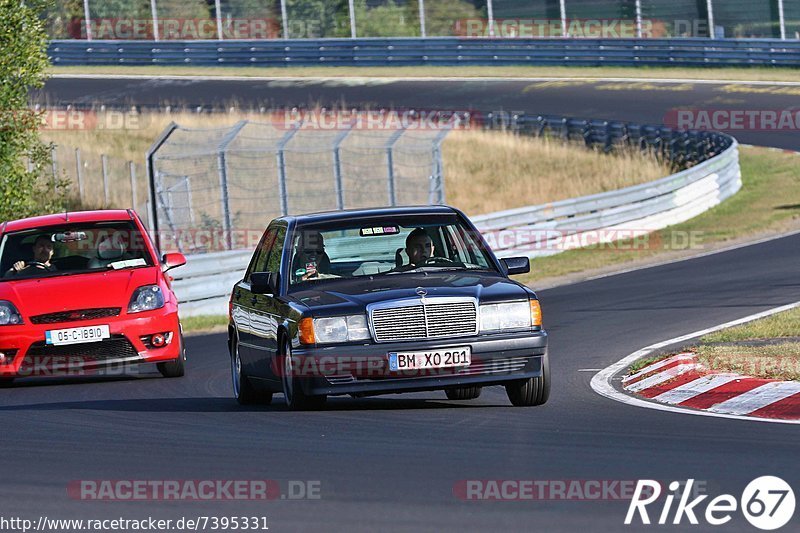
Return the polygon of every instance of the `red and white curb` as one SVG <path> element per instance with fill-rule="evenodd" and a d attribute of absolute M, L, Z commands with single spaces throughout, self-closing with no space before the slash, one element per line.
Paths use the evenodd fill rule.
<path fill-rule="evenodd" d="M 694 353 L 683 353 L 652 364 L 622 379 L 622 387 L 627 391 L 656 402 L 726 414 L 790 420 L 800 420 L 800 382 L 762 379 L 731 373 L 714 373 L 699 363 Z"/>
<path fill-rule="evenodd" d="M 760 379 L 734 374 L 712 373 L 698 365 L 693 354 L 685 353 L 657 362 L 623 379 L 621 391 L 611 382 L 637 360 L 645 357 L 662 348 L 690 340 L 716 331 L 735 326 L 799 307 L 800 301 L 661 342 L 644 348 L 633 353 L 597 373 L 591 380 L 591 388 L 600 395 L 626 404 L 650 409 L 694 415 L 788 424 L 800 424 L 800 416 L 790 416 L 800 410 L 800 383 Z"/>

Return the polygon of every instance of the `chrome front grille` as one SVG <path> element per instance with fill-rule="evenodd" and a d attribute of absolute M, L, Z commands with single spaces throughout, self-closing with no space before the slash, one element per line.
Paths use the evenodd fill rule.
<path fill-rule="evenodd" d="M 476 300 L 469 298 L 441 298 L 412 299 L 378 304 L 368 307 L 371 328 L 377 342 L 383 342 L 476 335 L 478 327 Z"/>

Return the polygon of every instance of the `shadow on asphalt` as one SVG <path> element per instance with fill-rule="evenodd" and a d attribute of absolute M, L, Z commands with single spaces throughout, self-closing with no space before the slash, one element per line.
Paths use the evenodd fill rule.
<path fill-rule="evenodd" d="M 133 412 L 241 412 L 292 413 L 281 399 L 269 405 L 239 406 L 233 398 L 156 398 L 109 400 L 88 400 L 0 406 L 0 412 L 13 411 L 41 411 L 86 410 Z M 451 402 L 423 399 L 360 399 L 336 398 L 329 401 L 325 408 L 318 411 L 307 411 L 306 413 L 323 413 L 327 411 L 417 410 L 426 409 L 486 408 L 510 407 L 506 404 L 477 404 L 469 402 Z"/>

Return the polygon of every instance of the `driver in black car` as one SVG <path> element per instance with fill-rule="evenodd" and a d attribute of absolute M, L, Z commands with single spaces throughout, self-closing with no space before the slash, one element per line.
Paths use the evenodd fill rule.
<path fill-rule="evenodd" d="M 405 252 L 409 258 L 409 264 L 393 270 L 397 272 L 402 272 L 415 269 L 425 265 L 428 260 L 433 256 L 434 250 L 434 246 L 431 238 L 425 229 L 421 228 L 416 228 L 407 235 Z"/>
<path fill-rule="evenodd" d="M 56 270 L 55 266 L 50 263 L 54 252 L 54 246 L 51 236 L 47 234 L 37 236 L 33 246 L 33 261 L 17 261 L 6 274 L 8 276 L 13 276 L 24 272 L 29 269 L 39 269 L 52 272 Z"/>

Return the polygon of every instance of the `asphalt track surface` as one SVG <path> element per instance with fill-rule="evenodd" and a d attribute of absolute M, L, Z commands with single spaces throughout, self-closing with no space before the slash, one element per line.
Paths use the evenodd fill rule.
<path fill-rule="evenodd" d="M 546 326 L 551 334 L 552 396 L 547 406 L 523 409 L 511 408 L 502 388 L 485 389 L 478 401 L 450 402 L 439 392 L 363 399 L 333 398 L 324 412 L 287 412 L 279 394 L 270 407 L 241 408 L 231 399 L 229 365 L 224 334 L 188 338 L 189 375 L 170 381 L 152 373 L 124 378 L 60 381 L 24 380 L 1 394 L 3 516 L 66 518 L 128 517 L 265 516 L 272 531 L 439 531 L 446 530 L 639 531 L 662 526 L 623 526 L 628 501 L 463 501 L 452 489 L 464 480 L 702 480 L 712 497 L 726 492 L 738 498 L 749 481 L 763 475 L 779 475 L 797 490 L 800 485 L 796 426 L 689 416 L 632 407 L 600 397 L 588 385 L 595 371 L 646 345 L 799 300 L 800 234 L 704 257 L 541 291 Z M 74 500 L 66 494 L 70 480 L 259 479 L 320 481 L 320 500 L 252 502 L 98 502 Z M 587 97 L 575 100 L 551 92 L 549 98 L 562 101 L 561 113 L 656 120 L 659 111 L 653 102 L 663 95 L 640 95 L 641 103 L 620 97 L 616 116 L 611 102 Z M 470 92 L 460 83 L 447 95 L 421 89 L 402 97 L 429 105 Z M 507 101 L 504 90 L 483 94 L 474 88 L 467 99 L 476 107 Z M 107 82 L 84 84 L 83 95 L 128 97 Z M 188 98 L 204 99 L 202 94 L 241 95 L 237 88 L 199 90 L 180 84 Z M 738 511 L 722 530 L 755 531 Z M 362 97 L 385 103 L 385 87 L 361 90 Z M 61 81 L 47 85 L 66 101 L 68 94 Z M 753 135 L 757 144 L 779 144 L 770 135 Z M 685 517 L 681 529 L 712 530 L 711 526 L 688 526 Z M 783 530 L 797 530 L 798 516 Z M 529 96 L 531 110 L 543 100 Z M 139 91 L 146 100 L 159 91 Z M 768 99 L 765 109 L 782 106 Z M 296 101 L 307 88 L 295 88 Z M 664 92 L 685 99 L 691 94 Z M 637 118 L 637 106 L 649 114 Z M 662 509 L 651 510 L 654 521 Z"/>

